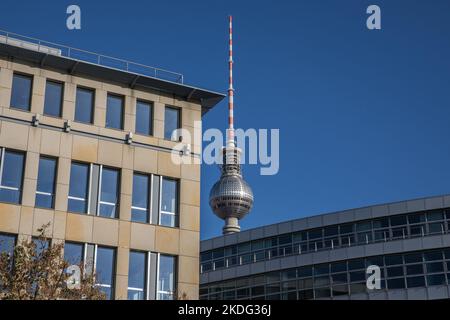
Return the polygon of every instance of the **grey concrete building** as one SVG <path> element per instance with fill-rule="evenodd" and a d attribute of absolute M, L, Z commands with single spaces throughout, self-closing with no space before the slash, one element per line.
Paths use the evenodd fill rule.
<path fill-rule="evenodd" d="M 439 196 L 385 204 L 308 217 L 257 228 L 201 241 L 200 299 L 389 299 L 446 299 L 450 297 L 450 195 Z M 368 289 L 366 285 L 368 265 L 379 265 L 381 273 L 381 289 Z"/>

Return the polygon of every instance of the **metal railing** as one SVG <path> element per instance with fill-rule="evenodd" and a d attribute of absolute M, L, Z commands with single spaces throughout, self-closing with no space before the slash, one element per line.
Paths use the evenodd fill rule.
<path fill-rule="evenodd" d="M 182 74 L 126 60 L 67 46 L 38 39 L 6 31 L 0 29 L 0 43 L 3 43 L 52 55 L 66 57 L 77 61 L 90 63 L 97 65 L 148 77 L 151 77 L 183 84 L 185 82 Z"/>

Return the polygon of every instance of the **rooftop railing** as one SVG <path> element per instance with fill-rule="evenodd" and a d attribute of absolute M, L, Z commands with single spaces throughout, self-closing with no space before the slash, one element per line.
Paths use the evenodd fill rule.
<path fill-rule="evenodd" d="M 46 41 L 2 30 L 0 30 L 0 43 L 11 45 L 52 55 L 69 58 L 77 61 L 90 63 L 96 65 L 127 72 L 148 77 L 151 77 L 183 84 L 184 80 L 182 74 L 154 67 L 141 64 L 126 60 L 113 57 L 92 52 L 59 44 Z"/>

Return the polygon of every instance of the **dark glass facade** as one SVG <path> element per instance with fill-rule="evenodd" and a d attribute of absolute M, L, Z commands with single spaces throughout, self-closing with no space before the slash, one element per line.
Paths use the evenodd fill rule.
<path fill-rule="evenodd" d="M 248 299 L 267 299 L 274 300 L 283 299 L 288 300 L 327 299 L 356 294 L 366 294 L 378 289 L 368 289 L 366 285 L 367 276 L 366 268 L 371 265 L 379 265 L 381 272 L 381 290 L 408 289 L 421 287 L 446 286 L 450 284 L 450 248 L 408 252 L 389 255 L 383 255 L 304 266 L 248 276 L 225 281 L 211 283 L 200 286 L 200 299 L 221 300 Z"/>
<path fill-rule="evenodd" d="M 201 253 L 201 272 L 206 272 L 241 265 L 288 256 L 355 246 L 394 241 L 402 239 L 408 239 L 439 234 L 448 234 L 450 230 L 450 209 L 448 208 L 396 215 L 327 226 L 274 236 L 223 247 Z"/>

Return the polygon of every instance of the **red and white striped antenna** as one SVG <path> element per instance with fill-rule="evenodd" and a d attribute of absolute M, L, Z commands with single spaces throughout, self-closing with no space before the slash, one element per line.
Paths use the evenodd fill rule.
<path fill-rule="evenodd" d="M 228 100 L 228 112 L 229 110 L 228 121 L 229 122 L 227 145 L 229 147 L 235 147 L 234 138 L 234 101 L 233 97 L 234 95 L 233 80 L 232 73 L 233 65 L 232 42 L 232 17 L 230 14 L 229 19 L 229 77 Z"/>

